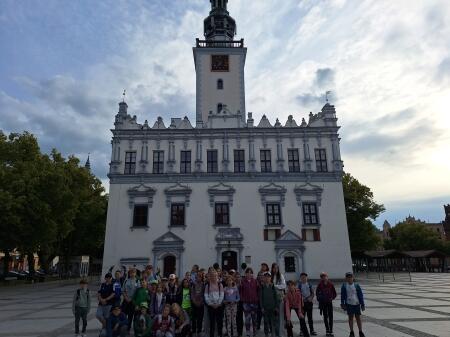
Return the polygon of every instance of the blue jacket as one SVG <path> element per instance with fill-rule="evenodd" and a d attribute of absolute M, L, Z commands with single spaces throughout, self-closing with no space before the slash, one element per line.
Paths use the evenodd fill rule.
<path fill-rule="evenodd" d="M 364 298 L 362 290 L 358 283 L 354 283 L 356 289 L 358 300 L 361 306 L 365 306 L 364 302 Z M 341 303 L 342 305 L 346 305 L 347 303 L 347 296 L 346 283 L 343 283 L 341 289 Z"/>

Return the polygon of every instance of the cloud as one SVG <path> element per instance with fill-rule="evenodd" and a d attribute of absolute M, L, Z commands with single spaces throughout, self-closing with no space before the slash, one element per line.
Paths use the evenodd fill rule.
<path fill-rule="evenodd" d="M 306 93 L 296 96 L 296 99 L 301 106 L 318 106 L 322 103 L 324 102 L 324 95 L 316 95 L 309 93 Z"/>
<path fill-rule="evenodd" d="M 329 68 L 321 68 L 316 70 L 316 78 L 315 82 L 318 88 L 325 89 L 330 89 L 334 86 L 334 82 L 335 72 L 333 69 Z"/>

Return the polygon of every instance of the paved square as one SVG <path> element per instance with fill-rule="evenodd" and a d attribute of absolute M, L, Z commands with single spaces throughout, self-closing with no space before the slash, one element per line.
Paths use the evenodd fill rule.
<path fill-rule="evenodd" d="M 400 337 L 404 336 L 423 337 L 439 336 L 444 337 L 450 337 L 450 274 L 412 274 L 412 282 L 404 278 L 396 281 L 379 282 L 377 278 L 361 278 L 360 283 L 363 288 L 367 302 L 367 309 L 364 313 L 363 322 L 364 331 L 367 337 Z M 53 283 L 0 288 L 0 337 L 66 337 L 73 336 L 73 319 L 71 311 L 71 303 L 76 284 L 58 284 Z M 339 307 L 339 301 L 335 301 L 335 337 L 347 337 L 349 331 L 345 315 Z M 94 317 L 96 306 L 95 296 L 93 296 L 92 310 L 89 316 L 88 327 L 88 336 L 97 337 L 100 325 Z M 325 336 L 324 326 L 316 306 L 314 313 L 315 327 L 319 336 Z M 298 337 L 299 326 L 295 323 L 294 332 Z M 90 285 L 91 290 L 95 295 L 96 285 Z M 337 282 L 336 287 L 339 292 L 340 286 Z M 262 332 L 257 337 L 263 337 Z"/>

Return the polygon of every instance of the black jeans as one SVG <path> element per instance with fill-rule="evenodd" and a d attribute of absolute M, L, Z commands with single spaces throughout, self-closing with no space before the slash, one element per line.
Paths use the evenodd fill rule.
<path fill-rule="evenodd" d="M 132 301 L 128 302 L 124 300 L 122 305 L 123 311 L 127 316 L 128 320 L 128 330 L 129 332 L 132 326 L 133 326 L 133 322 L 135 314 L 135 307 Z"/>
<path fill-rule="evenodd" d="M 333 307 L 331 302 L 327 303 L 325 303 L 321 304 L 322 311 L 323 313 L 323 317 L 327 333 L 328 332 L 332 332 L 333 330 Z"/>
<path fill-rule="evenodd" d="M 215 327 L 217 326 L 218 337 L 222 337 L 223 321 L 223 313 L 224 309 L 223 306 L 217 307 L 219 308 L 214 308 L 210 306 L 208 306 L 208 311 L 210 328 L 209 337 L 214 337 L 215 331 Z"/>
<path fill-rule="evenodd" d="M 310 332 L 313 332 L 314 331 L 313 320 L 313 303 L 311 302 L 304 302 L 304 305 L 305 317 L 307 317 Z"/>
<path fill-rule="evenodd" d="M 310 337 L 306 324 L 306 323 L 304 318 L 300 318 L 300 309 L 291 308 L 291 313 L 293 309 L 297 315 L 297 316 L 299 319 L 300 325 L 300 329 L 304 337 Z M 292 318 L 292 314 L 291 317 L 291 323 L 286 322 L 287 336 L 289 337 L 293 337 L 293 331 Z M 284 316 L 287 317 L 287 315 Z"/>
<path fill-rule="evenodd" d="M 181 330 L 179 333 L 175 333 L 175 337 L 186 337 L 191 335 L 191 326 L 189 325 L 185 325 Z"/>
<path fill-rule="evenodd" d="M 192 305 L 192 332 L 195 333 L 201 333 L 202 331 L 203 320 L 204 314 L 204 305 L 198 307 L 194 305 Z"/>
<path fill-rule="evenodd" d="M 257 316 L 256 329 L 259 330 L 260 330 L 262 319 L 262 315 L 263 317 L 261 307 L 258 303 Z"/>
<path fill-rule="evenodd" d="M 79 334 L 79 329 L 80 317 L 82 321 L 82 333 L 84 333 L 86 332 L 87 322 L 87 316 L 88 310 L 87 308 L 75 307 L 75 334 Z"/>
<path fill-rule="evenodd" d="M 242 337 L 244 324 L 243 313 L 243 307 L 242 302 L 238 302 L 237 311 L 236 323 L 238 335 Z"/>

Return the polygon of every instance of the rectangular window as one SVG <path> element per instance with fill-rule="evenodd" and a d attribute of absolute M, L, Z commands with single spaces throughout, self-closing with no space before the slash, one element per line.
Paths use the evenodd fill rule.
<path fill-rule="evenodd" d="M 207 172 L 210 173 L 217 173 L 218 171 L 218 151 L 216 150 L 207 150 Z"/>
<path fill-rule="evenodd" d="M 241 173 L 245 172 L 245 151 L 243 150 L 234 150 L 234 172 L 237 173 Z"/>
<path fill-rule="evenodd" d="M 228 225 L 230 224 L 229 217 L 229 204 L 227 203 L 216 203 L 215 206 L 215 224 L 218 225 Z"/>
<path fill-rule="evenodd" d="M 264 240 L 267 241 L 274 241 L 278 239 L 281 235 L 281 229 L 264 229 Z"/>
<path fill-rule="evenodd" d="M 302 239 L 305 241 L 321 241 L 320 236 L 320 230 L 318 229 L 303 229 L 302 232 Z"/>
<path fill-rule="evenodd" d="M 299 152 L 298 149 L 288 149 L 288 158 L 289 172 L 300 172 Z"/>
<path fill-rule="evenodd" d="M 270 226 L 280 226 L 281 224 L 281 211 L 280 204 L 276 203 L 272 203 L 270 204 L 266 204 L 266 211 L 267 225 Z"/>
<path fill-rule="evenodd" d="M 181 151 L 180 156 L 180 173 L 191 173 L 191 151 Z"/>
<path fill-rule="evenodd" d="M 164 171 L 164 151 L 158 151 L 153 151 L 153 173 L 156 174 L 162 174 Z"/>
<path fill-rule="evenodd" d="M 135 205 L 134 207 L 133 220 L 133 227 L 147 227 L 148 211 L 148 206 L 146 205 Z"/>
<path fill-rule="evenodd" d="M 136 164 L 136 152 L 134 151 L 130 152 L 126 152 L 125 159 L 125 169 L 124 173 L 127 174 L 135 174 Z"/>
<path fill-rule="evenodd" d="M 295 273 L 296 271 L 295 261 L 295 257 L 293 256 L 286 256 L 284 257 L 285 271 L 287 273 Z"/>
<path fill-rule="evenodd" d="M 260 150 L 261 171 L 262 172 L 270 172 L 272 171 L 271 162 L 271 150 Z"/>
<path fill-rule="evenodd" d="M 303 203 L 303 215 L 304 225 L 317 225 L 318 223 L 317 209 L 317 205 L 314 203 Z"/>
<path fill-rule="evenodd" d="M 327 167 L 326 150 L 324 149 L 315 149 L 316 170 L 318 172 L 327 172 Z"/>
<path fill-rule="evenodd" d="M 185 226 L 185 205 L 182 203 L 175 203 L 171 204 L 171 226 Z"/>

